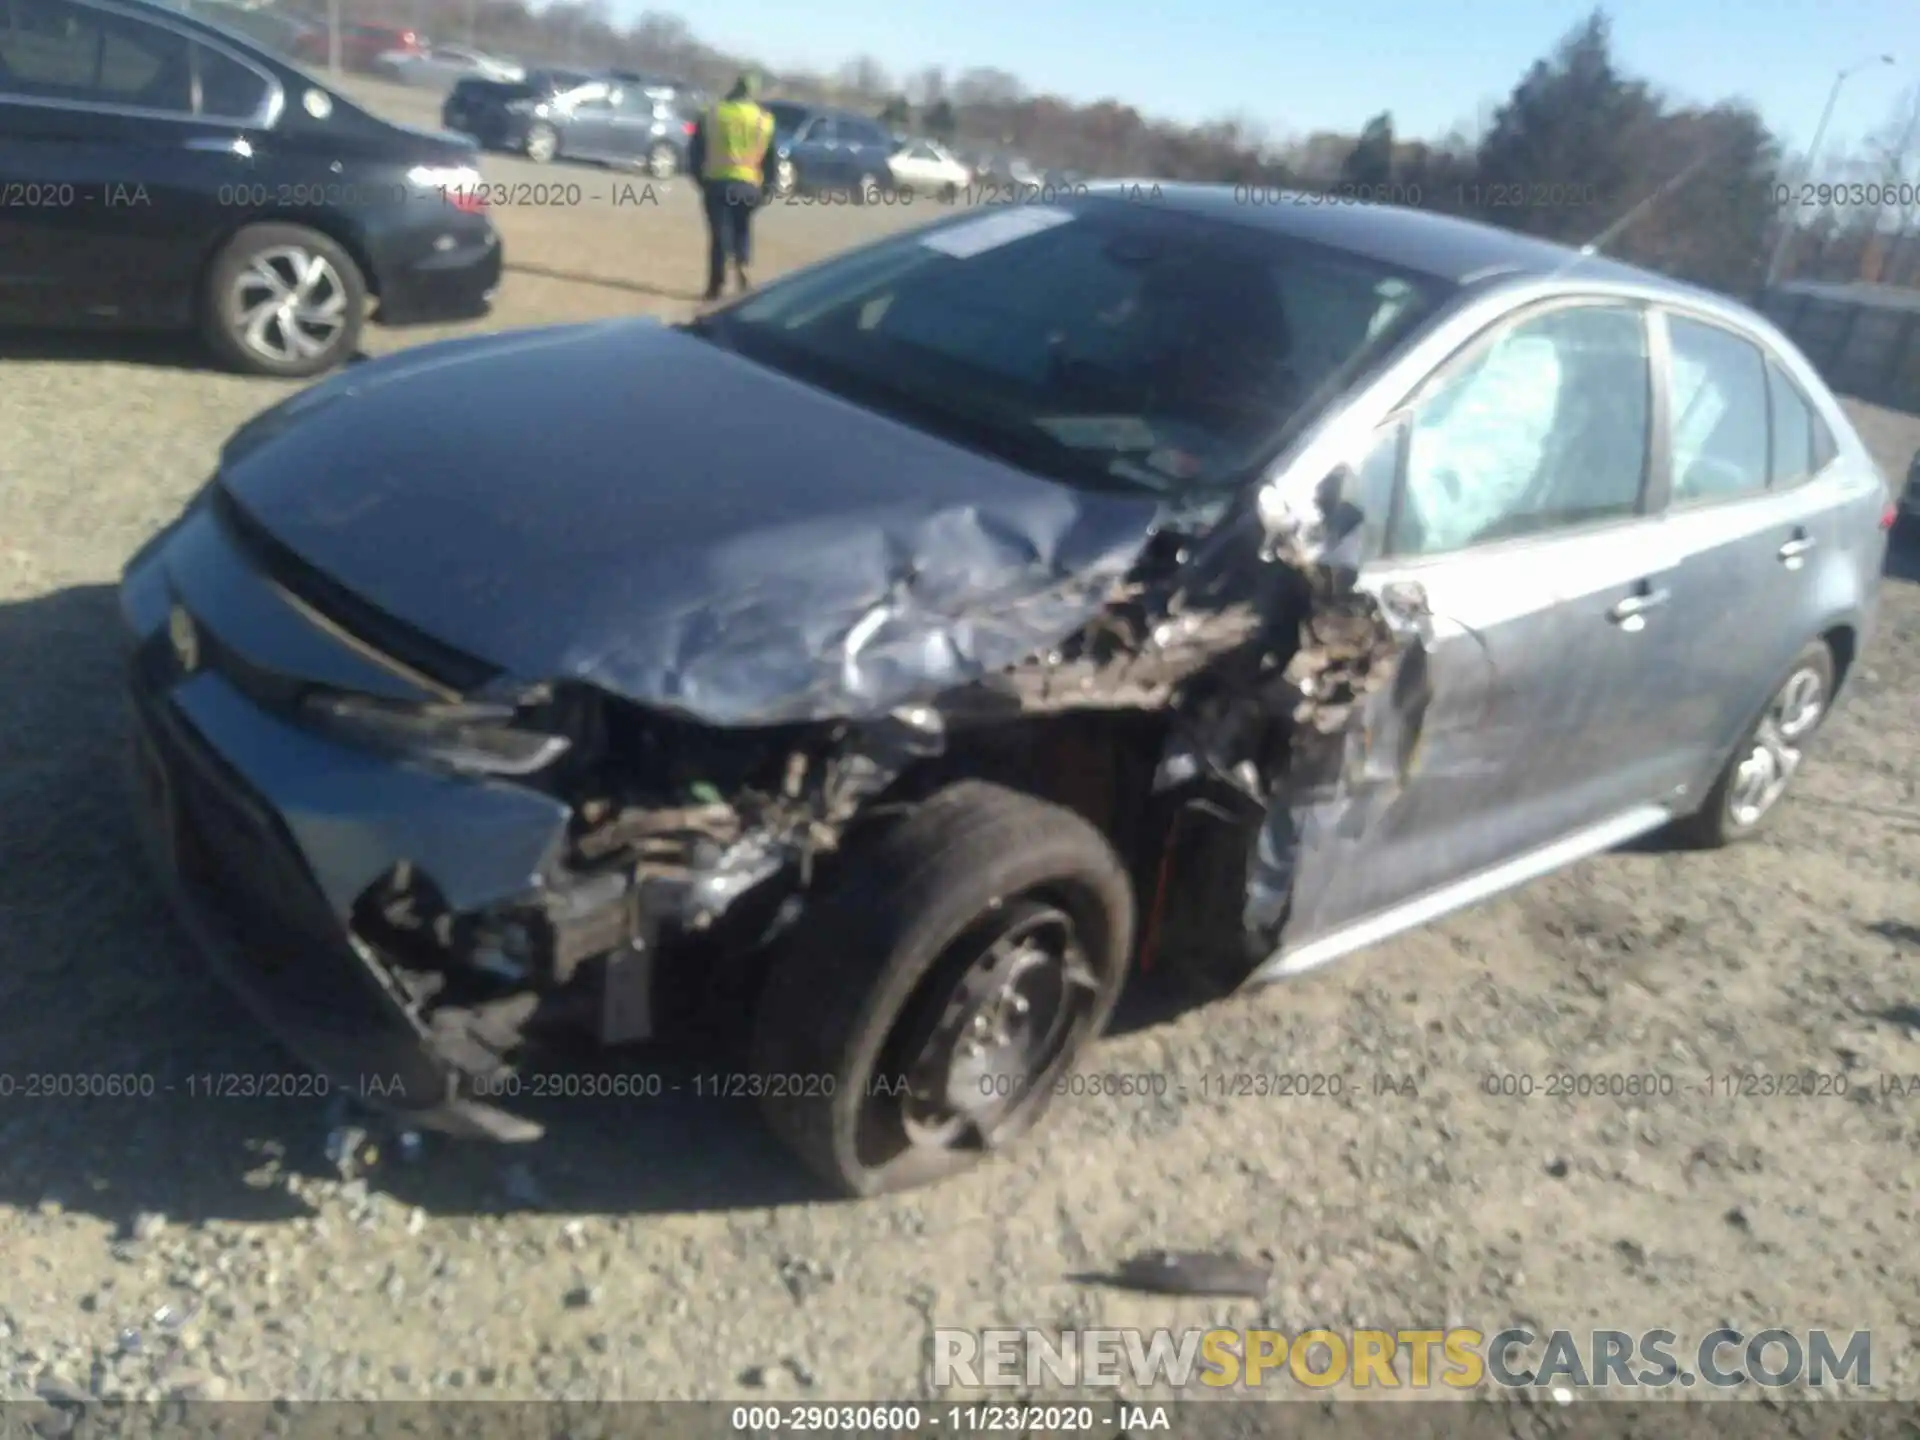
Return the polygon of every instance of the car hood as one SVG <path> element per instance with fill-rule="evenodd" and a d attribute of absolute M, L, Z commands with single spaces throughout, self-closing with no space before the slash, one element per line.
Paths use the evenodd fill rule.
<path fill-rule="evenodd" d="M 231 439 L 222 455 L 222 483 L 242 509 L 298 556 L 394 619 L 527 682 L 572 679 L 714 723 L 739 726 L 878 715 L 1010 666 L 1070 635 L 1102 607 L 1148 541 L 1160 509 L 1150 497 L 1072 490 L 912 429 L 652 320 L 622 320 L 454 340 L 354 366 L 257 417 Z"/>

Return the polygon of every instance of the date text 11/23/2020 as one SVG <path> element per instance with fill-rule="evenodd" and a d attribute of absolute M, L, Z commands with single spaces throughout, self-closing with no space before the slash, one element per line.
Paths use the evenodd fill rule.
<path fill-rule="evenodd" d="M 851 1435 L 884 1433 L 893 1436 L 950 1433 L 996 1433 L 1071 1432 L 1116 1435 L 1171 1429 L 1166 1406 L 1119 1403 L 1108 1405 L 961 1404 L 930 1406 L 908 1404 L 782 1404 L 734 1406 L 730 1416 L 732 1432 L 745 1435 L 818 1434 Z"/>

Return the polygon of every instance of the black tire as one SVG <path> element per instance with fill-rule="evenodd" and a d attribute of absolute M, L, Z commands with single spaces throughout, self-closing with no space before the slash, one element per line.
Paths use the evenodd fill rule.
<path fill-rule="evenodd" d="M 774 1133 L 839 1194 L 861 1197 L 925 1185 L 972 1167 L 988 1152 L 985 1144 L 915 1144 L 903 1116 L 905 1102 L 874 1093 L 877 1078 L 905 1073 L 900 1067 L 920 1049 L 912 1037 L 930 1037 L 958 978 L 978 972 L 967 962 L 988 941 L 988 932 L 1042 909 L 1068 917 L 1093 980 L 1059 1052 L 1017 1089 L 1020 1099 L 992 1122 L 990 1147 L 997 1152 L 1032 1129 L 1087 1042 L 1103 1030 L 1124 982 L 1134 940 L 1134 899 L 1126 870 L 1103 836 L 1076 813 L 983 781 L 951 786 L 845 858 L 842 884 L 816 899 L 783 953 L 775 958 L 757 1004 L 750 1046 L 750 1066 L 763 1080 L 763 1113 Z"/>
<path fill-rule="evenodd" d="M 200 300 L 200 329 L 207 344 L 225 364 L 244 373 L 289 378 L 316 376 L 345 362 L 356 352 L 365 321 L 367 285 L 359 267 L 343 247 L 326 234 L 298 224 L 264 223 L 244 227 L 227 241 L 208 268 Z M 316 307 L 332 308 L 337 300 L 339 324 L 316 353 L 297 354 L 286 324 L 277 320 L 268 326 L 259 346 L 249 339 L 250 316 L 270 292 L 252 278 L 269 269 L 284 283 L 297 265 L 296 255 L 323 260 L 329 275 L 313 294 Z M 318 338 L 317 329 L 303 323 L 298 329 L 308 342 Z"/>
<path fill-rule="evenodd" d="M 1813 641 L 1803 648 L 1773 687 L 1765 707 L 1746 730 L 1698 810 L 1675 824 L 1672 834 L 1682 843 L 1697 849 L 1719 848 L 1745 840 L 1762 831 L 1788 791 L 1799 760 L 1779 791 L 1757 815 L 1746 814 L 1737 802 L 1742 768 L 1759 746 L 1763 729 L 1777 722 L 1780 706 L 1789 689 L 1801 676 L 1815 676 L 1819 686 L 1819 710 L 1809 725 L 1791 736 L 1791 747 L 1799 756 L 1817 733 L 1831 704 L 1836 671 L 1832 649 L 1823 641 Z"/>
<path fill-rule="evenodd" d="M 939 193 L 939 198 L 943 203 L 952 204 L 958 197 L 958 186 L 951 184 L 946 184 Z"/>

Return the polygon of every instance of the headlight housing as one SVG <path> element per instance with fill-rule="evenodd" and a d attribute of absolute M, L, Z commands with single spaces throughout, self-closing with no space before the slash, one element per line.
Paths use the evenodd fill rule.
<path fill-rule="evenodd" d="M 520 711 L 508 704 L 469 702 L 416 704 L 317 690 L 303 699 L 302 710 L 312 722 L 348 741 L 471 773 L 526 776 L 548 767 L 571 747 L 568 737 L 544 732 L 519 724 Z"/>

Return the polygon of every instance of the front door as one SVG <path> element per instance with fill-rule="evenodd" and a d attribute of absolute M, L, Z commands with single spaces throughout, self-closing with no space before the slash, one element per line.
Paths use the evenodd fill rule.
<path fill-rule="evenodd" d="M 1435 374 L 1382 432 L 1361 471 L 1376 523 L 1373 557 L 1361 569 L 1363 588 L 1423 594 L 1435 620 L 1425 677 L 1432 699 L 1405 779 L 1360 807 L 1339 801 L 1274 812 L 1268 848 L 1295 854 L 1295 881 L 1282 951 L 1294 950 L 1656 803 L 1663 759 L 1647 748 L 1641 717 L 1658 714 L 1672 681 L 1646 660 L 1672 616 L 1666 606 L 1678 558 L 1647 508 L 1654 453 L 1647 323 L 1638 306 L 1579 302 L 1538 309 L 1503 323 Z"/>
<path fill-rule="evenodd" d="M 0 60 L 7 74 L 0 115 L 10 143 L 0 146 L 0 184 L 7 186 L 7 203 L 0 206 L 0 312 L 12 321 L 179 323 L 185 320 L 209 247 L 238 214 L 255 206 L 255 150 L 269 138 L 259 127 L 272 89 L 269 79 L 237 56 L 162 23 L 136 19 L 74 0 L 0 0 L 10 24 L 0 31 Z"/>

